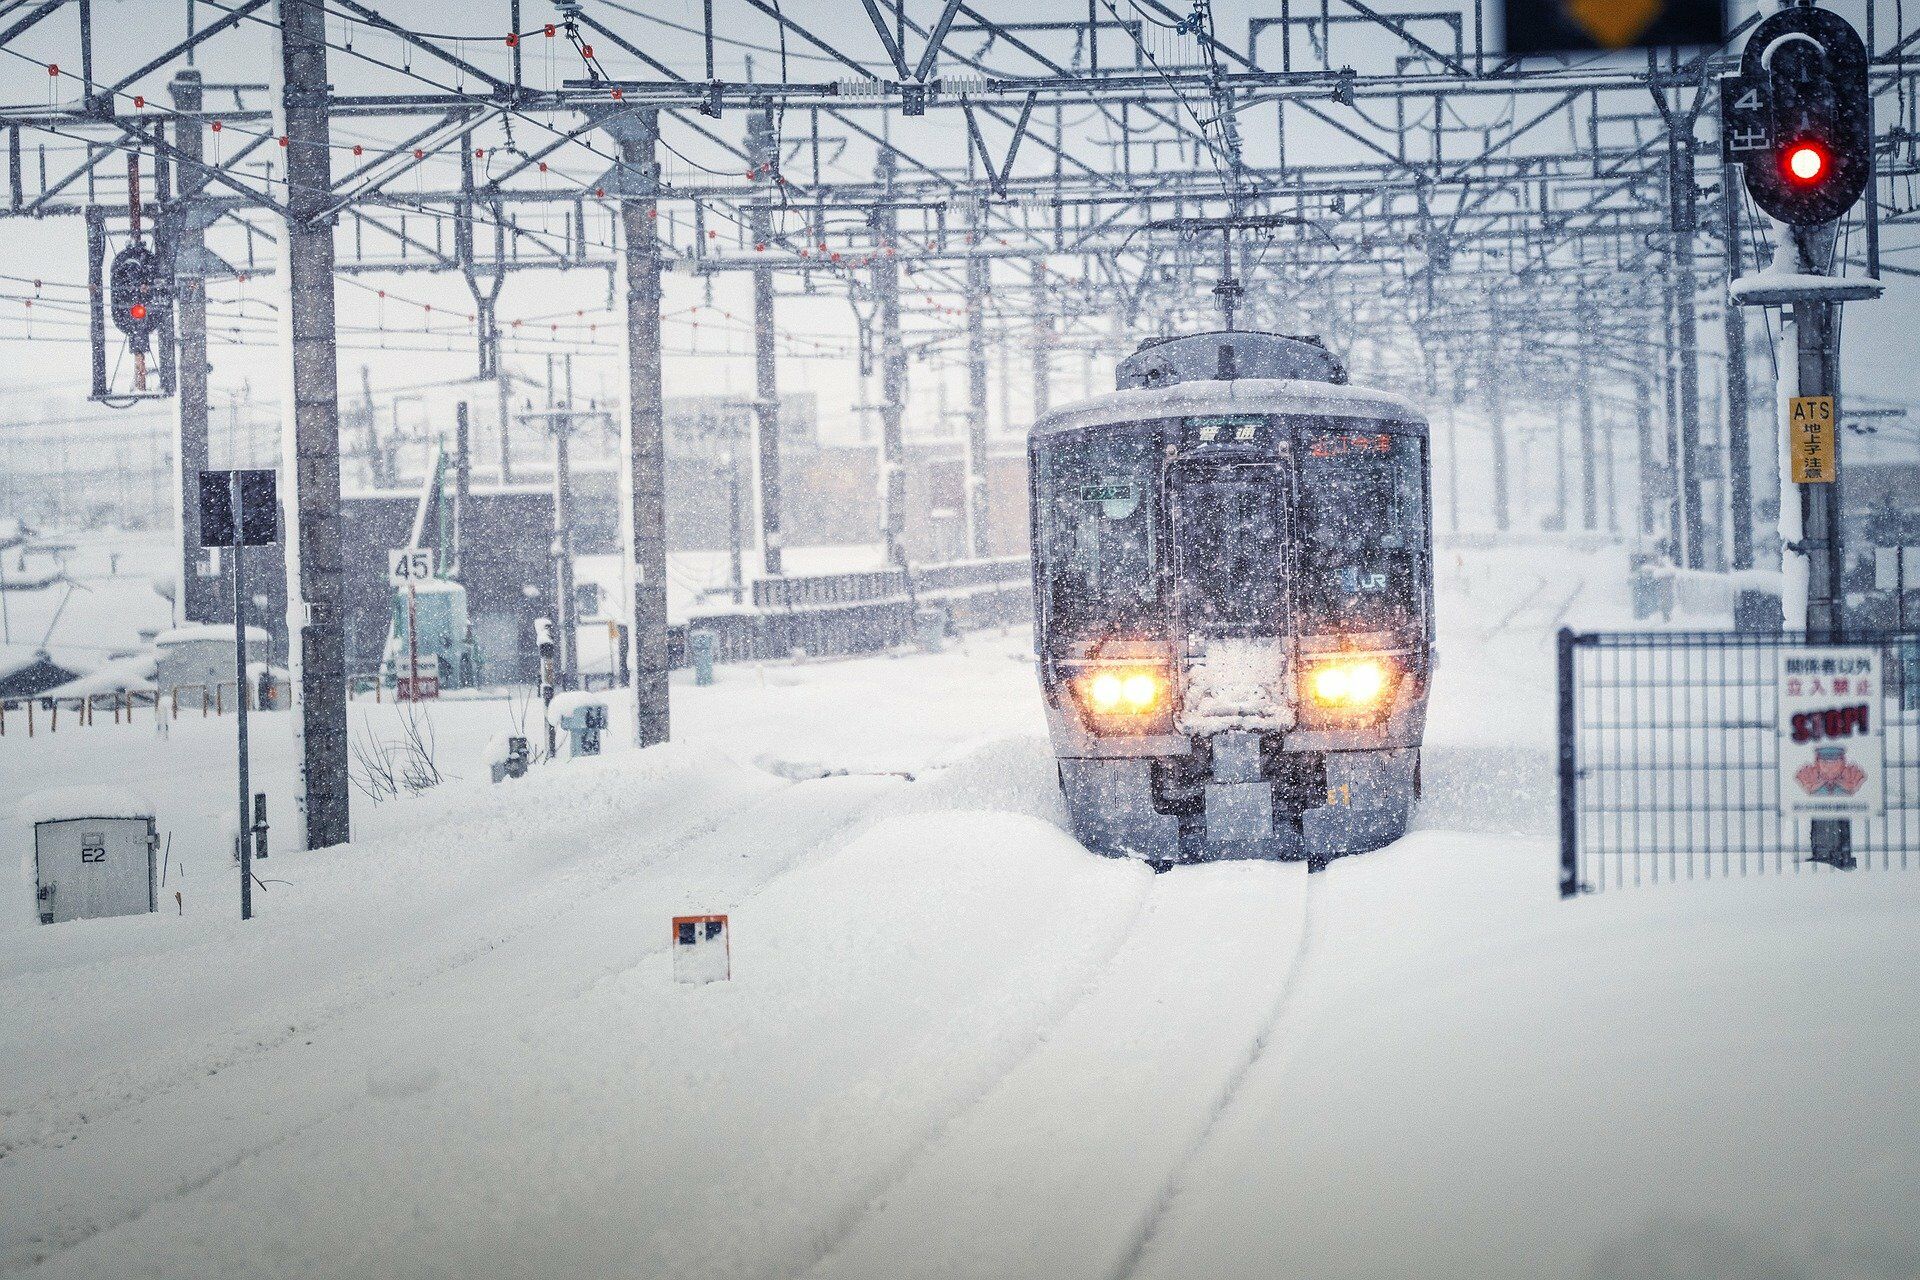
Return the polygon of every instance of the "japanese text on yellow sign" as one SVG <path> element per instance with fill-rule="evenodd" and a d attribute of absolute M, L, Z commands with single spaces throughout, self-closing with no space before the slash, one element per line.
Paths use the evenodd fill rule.
<path fill-rule="evenodd" d="M 1791 398 L 1788 435 L 1792 482 L 1798 484 L 1828 484 L 1836 481 L 1837 463 L 1834 398 L 1830 396 L 1804 396 Z"/>

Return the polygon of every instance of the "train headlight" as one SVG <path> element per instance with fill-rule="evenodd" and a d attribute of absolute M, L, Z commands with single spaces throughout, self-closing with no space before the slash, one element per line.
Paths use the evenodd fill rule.
<path fill-rule="evenodd" d="M 1389 673 L 1385 664 L 1376 658 L 1320 664 L 1313 668 L 1308 675 L 1308 690 L 1314 702 L 1324 708 L 1351 711 L 1362 711 L 1374 708 L 1381 702 L 1389 684 Z"/>
<path fill-rule="evenodd" d="M 1154 675 L 1144 672 L 1138 672 L 1125 677 L 1122 683 L 1122 698 L 1128 709 L 1142 712 L 1152 707 L 1159 699 L 1161 691 L 1161 683 Z"/>
<path fill-rule="evenodd" d="M 1163 673 L 1139 669 L 1109 668 L 1082 675 L 1073 681 L 1074 690 L 1084 712 L 1096 727 L 1127 732 L 1159 731 L 1167 706 L 1167 683 Z"/>

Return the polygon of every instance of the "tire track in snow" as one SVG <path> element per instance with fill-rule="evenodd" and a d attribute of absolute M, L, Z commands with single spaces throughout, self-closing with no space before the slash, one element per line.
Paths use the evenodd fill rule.
<path fill-rule="evenodd" d="M 1235 998 L 1248 975 L 1273 974 L 1283 1002 L 1304 938 L 1304 868 L 1229 862 L 1159 876 L 1134 928 L 1065 1015 L 983 1094 L 953 1116 L 840 1232 L 807 1274 L 819 1277 L 930 1274 L 1059 1277 L 1106 1269 L 1104 1243 L 1132 1235 L 1129 1210 L 1165 1195 L 1152 1160 L 1187 1150 L 1195 1126 L 1209 1126 L 1220 1103 L 1192 1092 L 1245 1069 L 1230 1047 L 1253 1039 L 1273 1023 L 1269 1007 Z"/>
<path fill-rule="evenodd" d="M 906 1151 L 883 1170 L 845 1213 L 827 1227 L 816 1248 L 803 1262 L 782 1270 L 786 1276 L 800 1277 L 812 1274 L 839 1249 L 884 1202 L 887 1195 L 975 1109 L 994 1094 L 1001 1084 L 1046 1044 L 1055 1031 L 1097 992 L 1116 958 L 1138 932 L 1164 876 L 1153 875 L 1147 882 L 1122 926 L 1109 939 L 1098 958 L 1075 988 L 1049 1009 L 1026 1039 L 998 1058 L 990 1068 L 988 1078 L 979 1082 L 940 1118 L 923 1127 Z"/>
<path fill-rule="evenodd" d="M 1314 908 L 1323 877 L 1310 878 L 1304 896 L 1300 939 L 1285 981 L 1274 1003 L 1264 1026 L 1211 1109 L 1206 1126 L 1170 1172 L 1151 1209 L 1138 1224 L 1122 1260 L 1112 1273 L 1112 1280 L 1132 1280 L 1151 1248 L 1167 1214 L 1176 1200 L 1188 1172 L 1219 1129 L 1220 1123 L 1236 1101 L 1251 1073 L 1281 1031 L 1294 1004 L 1309 962 L 1315 927 Z"/>

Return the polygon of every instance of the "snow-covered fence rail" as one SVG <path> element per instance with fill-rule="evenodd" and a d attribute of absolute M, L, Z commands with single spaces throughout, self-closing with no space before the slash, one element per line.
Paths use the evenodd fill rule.
<path fill-rule="evenodd" d="M 1800 635 L 1724 632 L 1577 633 L 1561 630 L 1558 653 L 1560 859 L 1562 896 L 1674 880 L 1795 871 L 1817 867 L 1808 810 L 1814 800 L 1854 811 L 1847 832 L 1852 865 L 1871 868 L 1920 867 L 1920 633 L 1877 633 L 1812 646 Z M 1818 683 L 1794 674 L 1804 662 L 1849 664 L 1858 668 L 1852 675 L 1827 672 Z M 1808 696 L 1826 699 L 1838 720 L 1801 710 Z"/>
<path fill-rule="evenodd" d="M 217 718 L 236 711 L 240 690 L 236 681 L 173 685 L 166 689 L 132 688 L 67 695 L 41 695 L 0 701 L 0 738 L 13 733 L 31 737 L 60 731 L 104 724 L 132 725 L 150 720 L 141 712 L 152 711 L 151 722 L 159 725 L 182 717 Z M 277 709 L 289 703 L 292 689 L 285 680 L 274 680 L 263 686 L 255 680 L 247 683 L 250 706 L 260 710 Z"/>
<path fill-rule="evenodd" d="M 943 606 L 954 631 L 1020 622 L 1030 611 L 1030 564 L 1024 557 L 916 567 L 912 572 L 896 569 L 862 573 L 767 580 L 755 584 L 755 610 L 722 612 L 690 618 L 686 626 L 672 628 L 669 647 L 673 666 L 688 666 L 686 635 L 695 630 L 713 634 L 716 663 L 783 659 L 797 655 L 836 656 L 873 652 L 908 643 L 914 638 L 914 610 L 931 605 Z"/>
<path fill-rule="evenodd" d="M 904 594 L 907 588 L 906 571 L 897 568 L 881 570 L 757 579 L 752 583 L 752 602 L 756 608 L 766 610 L 839 605 L 891 598 Z"/>

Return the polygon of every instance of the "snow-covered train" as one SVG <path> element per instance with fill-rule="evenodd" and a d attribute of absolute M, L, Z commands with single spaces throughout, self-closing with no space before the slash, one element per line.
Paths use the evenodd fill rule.
<path fill-rule="evenodd" d="M 1420 750 L 1434 657 L 1428 423 L 1410 403 L 1394 395 L 1347 385 L 1344 365 L 1316 339 L 1229 330 L 1148 342 L 1118 365 L 1118 391 L 1051 411 L 1035 424 L 1029 442 L 1036 648 L 1060 782 L 1077 836 L 1098 852 L 1143 858 L 1158 868 L 1222 857 L 1306 858 L 1316 868 L 1337 855 L 1376 848 L 1402 835 L 1420 788 Z"/>

